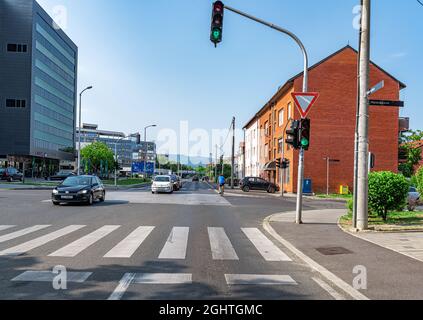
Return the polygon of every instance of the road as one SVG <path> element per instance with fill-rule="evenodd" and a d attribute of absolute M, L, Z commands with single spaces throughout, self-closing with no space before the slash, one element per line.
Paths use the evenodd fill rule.
<path fill-rule="evenodd" d="M 262 221 L 271 214 L 295 210 L 295 199 L 290 198 L 282 199 L 265 193 L 255 194 L 231 194 L 221 197 L 208 184 L 187 182 L 181 191 L 170 195 L 165 194 L 153 195 L 148 189 L 108 192 L 106 202 L 91 206 L 77 205 L 52 206 L 49 191 L 24 191 L 0 190 L 0 299 L 150 299 L 173 300 L 211 299 L 334 299 L 333 289 L 321 284 L 324 279 L 263 230 Z M 343 208 L 344 204 L 332 202 L 305 200 L 305 210 L 324 208 Z M 63 279 L 66 267 L 66 289 L 58 279 Z M 58 283 L 63 286 L 57 290 Z"/>

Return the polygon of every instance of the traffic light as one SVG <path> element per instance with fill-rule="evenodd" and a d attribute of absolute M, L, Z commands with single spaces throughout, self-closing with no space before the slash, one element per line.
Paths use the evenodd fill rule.
<path fill-rule="evenodd" d="M 141 136 L 138 132 L 135 137 L 136 137 L 136 144 L 139 145 L 141 144 Z"/>
<path fill-rule="evenodd" d="M 299 120 L 294 120 L 291 125 L 291 128 L 286 130 L 287 140 L 286 138 L 286 143 L 290 145 L 295 149 L 299 149 L 300 147 L 300 141 L 299 137 L 300 133 L 300 124 L 301 124 Z"/>
<path fill-rule="evenodd" d="M 282 169 L 287 169 L 289 167 L 290 161 L 289 159 L 283 159 L 282 164 Z"/>
<path fill-rule="evenodd" d="M 300 140 L 299 138 L 300 145 L 304 150 L 308 150 L 310 146 L 310 135 L 311 123 L 310 119 L 305 118 L 307 119 L 302 119 L 301 121 Z"/>
<path fill-rule="evenodd" d="M 282 161 L 280 158 L 276 160 L 276 167 L 278 168 L 282 168 Z"/>
<path fill-rule="evenodd" d="M 217 1 L 213 3 L 212 19 L 211 24 L 211 34 L 210 39 L 215 45 L 215 47 L 222 41 L 223 29 L 224 5 L 221 1 Z"/>

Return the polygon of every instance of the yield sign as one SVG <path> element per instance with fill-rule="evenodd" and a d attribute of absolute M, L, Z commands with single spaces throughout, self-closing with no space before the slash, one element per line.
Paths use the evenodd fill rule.
<path fill-rule="evenodd" d="M 319 95 L 318 93 L 292 93 L 292 96 L 299 111 L 302 117 L 302 118 L 306 118 L 310 110 L 316 101 L 318 99 Z"/>

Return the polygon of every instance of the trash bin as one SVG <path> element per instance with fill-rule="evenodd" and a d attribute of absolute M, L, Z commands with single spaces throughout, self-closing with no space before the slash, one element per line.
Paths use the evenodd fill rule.
<path fill-rule="evenodd" d="M 312 180 L 310 179 L 304 179 L 303 188 L 303 193 L 306 194 L 312 194 Z"/>
<path fill-rule="evenodd" d="M 348 195 L 349 193 L 349 187 L 347 186 L 342 186 L 341 184 L 339 194 L 342 195 Z"/>

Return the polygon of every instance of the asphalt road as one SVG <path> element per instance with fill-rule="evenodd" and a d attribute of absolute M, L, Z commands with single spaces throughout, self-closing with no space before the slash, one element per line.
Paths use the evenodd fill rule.
<path fill-rule="evenodd" d="M 49 200 L 50 191 L 22 191 L 0 190 L 0 299 L 152 299 L 175 300 L 210 299 L 334 299 L 330 289 L 322 287 L 321 277 L 262 229 L 262 220 L 271 214 L 295 210 L 295 198 L 281 199 L 264 193 L 232 194 L 221 197 L 207 184 L 187 182 L 182 190 L 170 195 L 164 194 L 154 195 L 146 188 L 137 190 L 109 192 L 105 203 L 97 203 L 92 206 L 76 205 L 53 206 Z M 304 209 L 343 208 L 344 204 L 333 202 L 305 200 Z"/>

